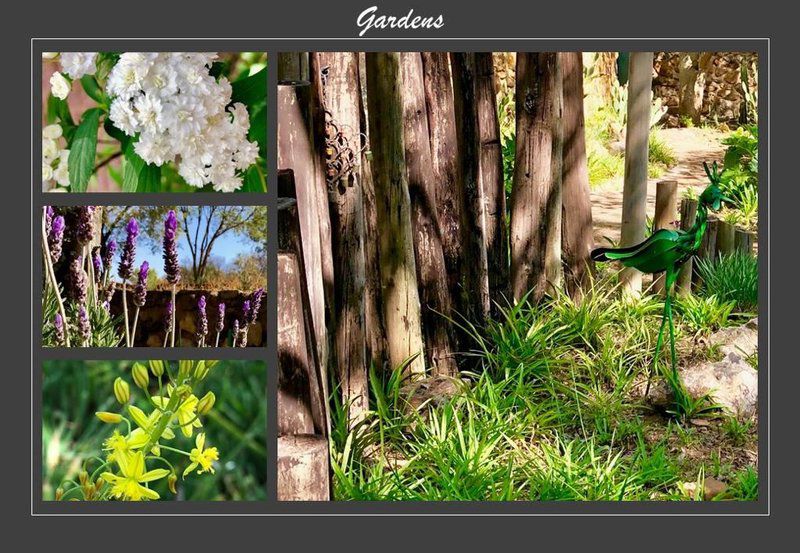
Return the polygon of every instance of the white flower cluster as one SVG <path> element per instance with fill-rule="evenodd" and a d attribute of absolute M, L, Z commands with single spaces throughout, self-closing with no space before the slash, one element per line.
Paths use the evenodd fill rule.
<path fill-rule="evenodd" d="M 73 80 L 79 79 L 87 74 L 94 74 L 96 70 L 96 64 L 97 52 L 62 52 L 60 55 L 60 61 L 63 72 L 54 72 L 50 79 L 51 91 L 53 96 L 62 100 L 66 99 L 71 89 L 71 81 L 66 78 L 63 73 L 65 73 Z M 43 59 L 53 59 L 59 54 L 55 52 L 44 52 L 42 55 Z"/>
<path fill-rule="evenodd" d="M 60 149 L 59 140 L 62 135 L 62 128 L 57 124 L 52 124 L 43 128 L 42 133 L 42 175 L 43 187 L 45 191 L 63 191 L 63 188 L 57 188 L 56 186 L 66 187 L 70 186 L 68 168 L 68 163 L 69 149 Z"/>
<path fill-rule="evenodd" d="M 179 173 L 190 186 L 201 187 L 210 183 L 216 191 L 231 192 L 242 187 L 242 172 L 255 162 L 258 154 L 258 144 L 247 140 L 249 120 L 246 106 L 238 102 L 226 110 L 231 100 L 231 84 L 224 78 L 216 81 L 209 71 L 216 54 L 204 53 L 128 53 L 123 54 L 110 73 L 106 87 L 108 93 L 113 99 L 108 115 L 115 126 L 130 136 L 140 135 L 134 147 L 137 154 L 146 162 L 160 166 L 166 162 L 176 161 Z"/>

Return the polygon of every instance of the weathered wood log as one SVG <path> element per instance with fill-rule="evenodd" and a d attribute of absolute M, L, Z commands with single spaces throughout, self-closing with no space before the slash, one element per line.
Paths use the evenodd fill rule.
<path fill-rule="evenodd" d="M 279 82 L 294 81 L 303 81 L 309 79 L 309 54 L 306 52 L 291 52 L 287 53 L 283 52 L 278 54 L 277 73 Z"/>
<path fill-rule="evenodd" d="M 568 294 L 576 298 L 580 297 L 582 288 L 588 285 L 595 266 L 590 254 L 594 244 L 593 235 L 593 228 L 585 134 L 582 52 L 561 52 L 560 56 L 563 87 L 563 127 L 564 141 L 562 161 L 562 231 L 561 244 L 565 283 Z"/>
<path fill-rule="evenodd" d="M 411 210 L 406 171 L 403 132 L 403 123 L 399 53 L 366 53 L 366 66 L 370 143 L 373 155 L 373 178 L 375 191 L 384 320 L 387 340 L 388 360 L 393 369 L 413 358 L 406 366 L 406 373 L 425 374 L 424 352 L 421 330 L 420 306 L 416 276 L 411 219 Z"/>
<path fill-rule="evenodd" d="M 718 226 L 719 220 L 709 217 L 706 230 L 702 239 L 700 247 L 698 251 L 697 257 L 709 261 L 713 261 L 716 256 L 716 246 Z M 695 270 L 693 276 L 695 288 L 699 288 L 702 283 L 702 279 L 698 270 Z"/>
<path fill-rule="evenodd" d="M 718 257 L 732 253 L 735 248 L 735 234 L 736 228 L 734 224 L 719 220 L 717 226 L 717 231 L 715 249 L 716 256 Z"/>
<path fill-rule="evenodd" d="M 330 246 L 325 244 L 321 228 L 329 219 L 327 201 L 321 203 L 318 192 L 322 178 L 316 158 L 310 123 L 310 106 L 311 90 L 308 82 L 288 84 L 279 84 L 278 89 L 278 170 L 288 169 L 292 171 L 295 185 L 300 229 L 303 243 L 304 261 L 304 270 L 308 278 L 309 299 L 316 346 L 320 363 L 323 368 L 328 367 L 328 337 L 325 317 L 326 305 L 323 257 L 330 258 Z"/>
<path fill-rule="evenodd" d="M 737 228 L 735 232 L 735 250 L 748 255 L 752 254 L 753 252 L 755 240 L 755 234 L 745 229 Z"/>
<path fill-rule="evenodd" d="M 632 52 L 630 58 L 625 156 L 625 168 L 620 247 L 636 245 L 644 240 L 646 228 L 646 210 L 648 167 L 648 143 L 650 122 L 652 73 L 653 69 L 653 52 Z M 623 268 L 620 275 L 622 289 L 629 293 L 641 293 L 642 274 L 634 268 Z"/>
<path fill-rule="evenodd" d="M 297 434 L 316 433 L 327 436 L 328 421 L 326 397 L 323 386 L 310 318 L 306 280 L 302 263 L 303 251 L 296 200 L 283 198 L 278 201 L 278 272 L 278 417 L 277 424 L 279 434 Z"/>
<path fill-rule="evenodd" d="M 484 238 L 486 246 L 489 294 L 495 305 L 502 304 L 503 298 L 508 298 L 508 259 L 505 185 L 504 181 L 502 153 L 494 77 L 493 53 L 475 53 L 476 73 L 476 105 L 479 140 L 478 179 L 484 200 L 485 216 Z"/>
<path fill-rule="evenodd" d="M 657 181 L 656 190 L 655 216 L 653 222 L 654 230 L 669 228 L 675 228 L 674 224 L 677 219 L 677 211 L 678 185 L 677 181 L 671 180 Z M 657 275 L 653 282 L 653 292 L 660 294 L 664 294 L 664 273 Z"/>
<path fill-rule="evenodd" d="M 422 327 L 426 348 L 425 353 L 427 364 L 433 374 L 453 376 L 458 370 L 454 357 L 453 330 L 450 322 L 452 306 L 441 242 L 441 234 L 435 200 L 436 188 L 431 156 L 431 149 L 424 92 L 422 59 L 419 53 L 400 53 L 403 90 L 403 130 L 409 193 L 411 204 L 411 217 L 417 276 L 421 306 Z"/>
<path fill-rule="evenodd" d="M 486 208 L 482 190 L 479 181 L 479 155 L 480 149 L 477 113 L 476 84 L 476 62 L 474 53 L 450 53 L 451 62 L 458 152 L 458 162 L 463 183 L 464 200 L 461 224 L 464 255 L 462 269 L 465 273 L 465 304 L 467 318 L 480 325 L 488 318 L 490 309 L 488 266 L 485 232 L 486 224 Z"/>
<path fill-rule="evenodd" d="M 563 280 L 562 257 L 562 204 L 563 200 L 562 187 L 563 163 L 563 80 L 559 55 L 556 54 L 553 99 L 553 112 L 550 190 L 546 198 L 545 217 L 545 269 L 546 293 L 555 294 L 561 289 Z"/>
<path fill-rule="evenodd" d="M 368 408 L 368 376 L 367 372 L 364 304 L 365 268 L 364 245 L 364 219 L 359 159 L 362 147 L 359 119 L 360 96 L 357 53 L 312 53 L 311 66 L 316 75 L 325 67 L 327 72 L 324 85 L 320 78 L 314 82 L 318 89 L 316 95 L 322 103 L 322 116 L 327 118 L 326 127 L 329 143 L 321 152 L 324 158 L 332 232 L 332 244 L 334 279 L 332 330 L 332 365 L 335 369 L 344 405 L 348 405 L 350 419 L 358 419 Z"/>
<path fill-rule="evenodd" d="M 692 287 L 692 277 L 694 261 L 694 256 L 691 256 L 684 264 L 680 271 L 675 285 L 677 293 L 681 295 L 686 295 L 691 293 Z M 686 231 L 695 224 L 698 205 L 697 199 L 684 198 L 681 203 L 680 218 L 680 229 Z"/>
<path fill-rule="evenodd" d="M 277 488 L 278 501 L 330 501 L 329 451 L 327 438 L 316 435 L 287 435 L 278 437 Z"/>
<path fill-rule="evenodd" d="M 514 301 L 519 301 L 530 292 L 528 299 L 536 302 L 547 292 L 547 278 L 545 265 L 547 249 L 547 217 L 552 203 L 550 199 L 557 194 L 553 177 L 553 152 L 556 99 L 557 53 L 518 53 L 516 72 L 516 141 L 514 183 L 511 198 L 511 284 Z"/>

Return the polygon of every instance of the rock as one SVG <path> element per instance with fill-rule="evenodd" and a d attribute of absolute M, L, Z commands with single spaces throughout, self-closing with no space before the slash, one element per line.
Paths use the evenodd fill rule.
<path fill-rule="evenodd" d="M 424 406 L 438 407 L 453 397 L 459 394 L 465 388 L 465 383 L 458 379 L 447 376 L 434 376 L 417 380 L 402 387 L 400 392 L 405 398 L 410 409 L 417 410 Z"/>
<path fill-rule="evenodd" d="M 741 326 L 722 329 L 712 334 L 708 339 L 708 343 L 713 346 L 719 346 L 720 352 L 726 356 L 730 353 L 734 353 L 741 357 L 749 357 L 758 351 L 758 324 L 757 317 L 745 324 Z"/>
<path fill-rule="evenodd" d="M 728 487 L 725 483 L 712 477 L 709 477 L 704 479 L 703 490 L 703 498 L 708 501 L 725 492 Z M 698 487 L 696 482 L 683 482 L 680 486 L 685 494 L 693 498 Z"/>
<path fill-rule="evenodd" d="M 708 394 L 712 400 L 727 412 L 741 418 L 751 418 L 756 414 L 758 391 L 758 372 L 740 356 L 730 351 L 720 362 L 706 362 L 685 368 L 679 369 L 680 377 L 688 393 L 695 398 Z M 672 391 L 663 379 L 659 379 L 651 389 L 648 400 L 653 406 L 664 407 L 670 405 L 673 400 Z"/>

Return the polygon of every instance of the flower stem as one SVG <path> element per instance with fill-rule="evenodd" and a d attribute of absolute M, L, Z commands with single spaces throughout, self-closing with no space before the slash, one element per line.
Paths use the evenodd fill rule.
<path fill-rule="evenodd" d="M 124 319 L 126 342 L 126 346 L 131 348 L 131 342 L 129 326 L 129 317 L 128 313 L 127 302 L 126 279 L 123 279 L 122 286 L 123 309 L 124 315 Z"/>
<path fill-rule="evenodd" d="M 219 347 L 219 344 L 220 332 L 217 332 L 216 335 L 215 343 L 215 347 Z"/>
<path fill-rule="evenodd" d="M 171 329 L 171 338 L 170 336 L 171 347 L 175 347 L 176 315 L 177 308 L 176 303 L 176 286 L 174 283 L 172 286 L 172 292 L 171 296 L 172 304 Z"/>
<path fill-rule="evenodd" d="M 42 240 L 45 265 L 48 281 L 55 294 L 59 310 L 63 319 L 65 334 L 65 343 L 66 347 L 70 347 L 69 330 L 65 308 L 56 280 L 49 247 L 45 230 L 45 218 L 43 218 L 42 225 Z"/>
<path fill-rule="evenodd" d="M 135 339 L 138 320 L 138 319 L 140 308 L 141 307 L 137 306 L 135 312 L 134 316 L 132 329 L 131 334 L 131 346 L 135 343 Z"/>

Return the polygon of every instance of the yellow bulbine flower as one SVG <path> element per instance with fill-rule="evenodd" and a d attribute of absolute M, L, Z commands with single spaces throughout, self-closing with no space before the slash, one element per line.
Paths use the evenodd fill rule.
<path fill-rule="evenodd" d="M 204 415 L 211 411 L 215 403 L 215 395 L 213 392 L 209 391 L 200 399 L 197 408 L 197 413 L 200 415 Z"/>
<path fill-rule="evenodd" d="M 120 414 L 109 412 L 96 412 L 95 414 L 102 422 L 110 424 L 116 424 L 121 422 L 122 418 Z"/>
<path fill-rule="evenodd" d="M 190 456 L 191 464 L 183 471 L 183 477 L 199 466 L 198 474 L 205 472 L 215 473 L 212 463 L 220 458 L 216 447 L 205 448 L 205 433 L 199 433 L 196 438 L 196 447 L 190 451 Z"/>
<path fill-rule="evenodd" d="M 159 494 L 141 484 L 164 478 L 171 472 L 166 469 L 155 469 L 147 472 L 143 453 L 139 451 L 129 456 L 120 456 L 117 460 L 121 475 L 108 472 L 102 473 L 102 478 L 112 486 L 111 493 L 114 497 L 126 500 L 137 501 L 148 499 L 159 499 Z"/>
<path fill-rule="evenodd" d="M 143 365 L 139 363 L 135 363 L 132 368 L 132 377 L 136 385 L 142 389 L 146 390 L 149 384 L 149 376 L 148 369 Z"/>
<path fill-rule="evenodd" d="M 128 410 L 131 417 L 135 424 L 138 426 L 148 434 L 152 432 L 159 420 L 161 415 L 158 411 L 153 411 L 150 415 L 146 415 L 141 409 L 133 405 L 129 405 Z M 172 439 L 176 435 L 168 426 L 160 436 L 165 439 Z"/>
<path fill-rule="evenodd" d="M 107 453 L 107 461 L 114 462 L 121 456 L 130 456 L 137 450 L 142 448 L 147 444 L 149 437 L 145 431 L 140 428 L 136 428 L 127 437 L 123 435 L 117 430 L 108 438 L 104 442 L 104 449 Z"/>
<path fill-rule="evenodd" d="M 197 408 L 199 401 L 197 397 L 193 394 L 189 394 L 180 404 L 175 411 L 174 416 L 178 421 L 182 433 L 187 437 L 191 437 L 193 432 L 193 427 L 201 427 L 202 423 L 197 416 Z M 152 399 L 154 403 L 163 409 L 167 406 L 170 398 L 159 396 L 153 396 Z"/>
<path fill-rule="evenodd" d="M 130 399 L 130 392 L 128 383 L 119 377 L 114 381 L 113 388 L 114 394 L 118 402 L 123 405 L 127 403 Z"/>

